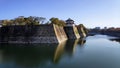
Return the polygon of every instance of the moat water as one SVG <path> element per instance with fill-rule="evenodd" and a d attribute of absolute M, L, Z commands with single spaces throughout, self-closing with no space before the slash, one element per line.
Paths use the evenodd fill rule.
<path fill-rule="evenodd" d="M 1 44 L 0 47 L 0 68 L 120 68 L 120 40 L 119 38 L 111 37 L 103 35 L 96 35 L 94 36 L 89 36 L 86 38 L 75 40 L 69 40 L 61 44 L 25 44 L 27 45 L 19 44 Z"/>

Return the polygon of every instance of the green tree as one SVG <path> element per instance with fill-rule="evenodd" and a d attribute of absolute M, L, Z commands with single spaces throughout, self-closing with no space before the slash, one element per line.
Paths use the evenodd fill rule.
<path fill-rule="evenodd" d="M 16 20 L 16 23 L 18 23 L 18 25 L 25 25 L 26 24 L 24 18 L 24 16 L 20 16 L 14 20 Z"/>
<path fill-rule="evenodd" d="M 55 24 L 59 26 L 65 26 L 66 25 L 65 21 L 61 20 L 60 20 L 57 18 L 52 17 L 50 20 L 51 22 L 51 24 Z"/>
<path fill-rule="evenodd" d="M 35 25 L 44 24 L 44 21 L 47 19 L 43 17 L 29 16 L 29 17 L 20 16 L 14 19 L 8 20 L 2 20 L 2 26 L 15 25 Z"/>
<path fill-rule="evenodd" d="M 30 24 L 35 25 L 43 24 L 46 19 L 47 18 L 41 17 L 31 16 L 27 18 L 29 19 L 28 20 Z"/>
<path fill-rule="evenodd" d="M 59 22 L 59 19 L 58 18 L 54 18 L 54 17 L 50 19 L 52 25 L 53 24 L 57 24 L 58 26 Z"/>
<path fill-rule="evenodd" d="M 10 20 L 2 20 L 2 26 L 7 26 L 8 24 L 8 26 L 12 25 L 13 22 Z"/>
<path fill-rule="evenodd" d="M 59 20 L 59 25 L 61 26 L 65 26 L 66 25 L 65 21 L 61 20 Z"/>

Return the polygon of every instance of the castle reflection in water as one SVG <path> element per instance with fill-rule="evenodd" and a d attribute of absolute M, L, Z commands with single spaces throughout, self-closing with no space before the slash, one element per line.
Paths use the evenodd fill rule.
<path fill-rule="evenodd" d="M 69 40 L 63 43 L 59 44 L 1 44 L 0 47 L 0 64 L 5 64 L 7 67 L 7 64 L 10 64 L 14 66 L 12 67 L 16 66 L 23 67 L 27 68 L 25 67 L 34 67 L 36 68 L 37 66 L 40 67 L 38 66 L 43 66 L 49 63 L 54 64 L 58 64 L 59 62 L 63 57 L 63 56 L 67 56 L 72 57 L 76 48 L 76 46 L 78 46 L 82 48 L 84 45 L 86 41 L 85 39 L 79 39 L 75 40 Z"/>

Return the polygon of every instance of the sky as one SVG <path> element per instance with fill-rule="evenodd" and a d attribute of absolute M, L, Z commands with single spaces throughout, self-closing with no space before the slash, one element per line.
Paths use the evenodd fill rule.
<path fill-rule="evenodd" d="M 63 20 L 67 20 L 69 18 L 73 19 L 75 22 L 75 24 L 84 24 L 86 27 L 91 28 L 98 27 L 102 27 L 102 28 L 106 26 L 109 27 L 120 27 L 120 0 L 0 0 L 0 19 L 14 19 L 15 17 L 22 16 L 28 17 L 29 16 L 35 16 L 44 17 L 48 20 L 52 17 L 56 17 Z"/>

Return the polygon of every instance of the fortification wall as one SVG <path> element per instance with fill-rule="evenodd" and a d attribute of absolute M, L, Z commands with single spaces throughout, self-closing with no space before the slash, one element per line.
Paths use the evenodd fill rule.
<path fill-rule="evenodd" d="M 54 26 L 54 30 L 57 38 L 60 43 L 68 39 L 63 27 L 62 27 L 55 25 Z"/>
<path fill-rule="evenodd" d="M 83 27 L 77 27 L 79 33 L 81 37 L 86 37 L 86 33 Z"/>
<path fill-rule="evenodd" d="M 63 41 L 67 40 L 66 33 L 65 35 L 63 28 L 61 27 L 56 26 L 58 25 L 35 25 L 33 26 L 10 26 L 2 27 L 0 33 L 0 42 L 5 43 L 61 43 Z"/>
<path fill-rule="evenodd" d="M 68 38 L 71 39 L 75 39 L 80 38 L 80 36 L 76 27 L 75 26 L 71 27 L 73 26 L 68 26 L 64 27 L 64 29 Z"/>

